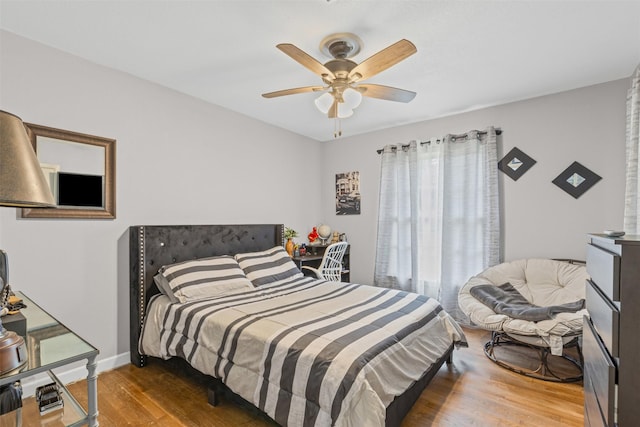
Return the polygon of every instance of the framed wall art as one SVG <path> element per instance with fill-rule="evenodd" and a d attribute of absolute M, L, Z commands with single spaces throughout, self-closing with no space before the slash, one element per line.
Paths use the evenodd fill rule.
<path fill-rule="evenodd" d="M 525 153 L 520 150 L 515 146 L 512 150 L 499 161 L 498 166 L 499 170 L 500 170 L 515 181 L 517 180 L 537 162 Z"/>
<path fill-rule="evenodd" d="M 575 161 L 551 182 L 572 196 L 577 199 L 594 185 L 602 178 L 598 175 L 581 164 Z"/>
<path fill-rule="evenodd" d="M 336 215 L 359 215 L 361 211 L 360 177 L 358 171 L 351 172 L 341 173 L 336 174 L 336 179 L 335 183 L 336 189 L 336 197 L 335 201 L 336 205 Z"/>

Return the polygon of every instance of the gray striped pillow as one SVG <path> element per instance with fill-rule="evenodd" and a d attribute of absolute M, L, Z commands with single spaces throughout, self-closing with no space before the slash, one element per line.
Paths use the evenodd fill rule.
<path fill-rule="evenodd" d="M 236 254 L 235 258 L 249 280 L 257 287 L 265 284 L 288 279 L 302 277 L 303 275 L 286 251 L 280 245 L 268 250 L 259 252 Z"/>
<path fill-rule="evenodd" d="M 164 282 L 157 286 L 167 294 L 171 292 L 180 303 L 218 296 L 237 291 L 254 289 L 251 283 L 247 278 L 235 259 L 230 256 L 218 256 L 190 261 L 187 261 L 162 267 L 154 280 Z M 168 295 L 171 300 L 171 295 Z"/>

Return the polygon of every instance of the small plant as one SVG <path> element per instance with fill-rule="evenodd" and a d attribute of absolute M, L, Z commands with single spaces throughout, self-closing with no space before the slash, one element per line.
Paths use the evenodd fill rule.
<path fill-rule="evenodd" d="M 298 237 L 298 233 L 294 230 L 290 228 L 286 227 L 285 226 L 284 237 L 287 239 L 291 239 L 297 237 Z"/>

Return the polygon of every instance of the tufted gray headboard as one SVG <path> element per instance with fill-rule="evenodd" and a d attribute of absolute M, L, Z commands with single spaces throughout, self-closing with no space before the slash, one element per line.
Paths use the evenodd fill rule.
<path fill-rule="evenodd" d="M 165 265 L 188 260 L 219 255 L 233 255 L 237 253 L 265 250 L 283 244 L 283 234 L 284 228 L 282 224 L 247 224 L 245 225 L 177 225 L 163 226 L 159 225 L 141 226 L 133 226 L 129 228 L 130 290 L 130 346 L 131 362 L 140 368 L 146 364 L 146 357 L 138 353 L 138 343 L 146 310 L 146 305 L 151 297 L 158 292 L 153 279 L 159 268 Z"/>

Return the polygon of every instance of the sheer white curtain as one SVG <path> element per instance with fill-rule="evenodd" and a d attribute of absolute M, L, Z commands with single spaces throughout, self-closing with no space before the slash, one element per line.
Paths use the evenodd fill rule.
<path fill-rule="evenodd" d="M 638 190 L 640 179 L 639 175 L 638 160 L 640 148 L 640 65 L 632 77 L 632 83 L 627 95 L 627 118 L 626 141 L 626 186 L 624 220 L 624 230 L 630 234 L 640 234 L 640 199 Z"/>
<path fill-rule="evenodd" d="M 501 255 L 497 157 L 495 128 L 488 128 L 485 132 L 471 131 L 462 136 L 447 135 L 442 141 L 432 140 L 427 143 L 412 142 L 408 145 L 386 146 L 382 152 L 376 260 L 374 278 L 376 285 L 420 293 L 438 299 L 446 310 L 456 319 L 464 321 L 466 316 L 460 311 L 457 302 L 458 291 L 470 277 L 499 262 Z"/>

